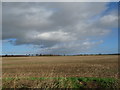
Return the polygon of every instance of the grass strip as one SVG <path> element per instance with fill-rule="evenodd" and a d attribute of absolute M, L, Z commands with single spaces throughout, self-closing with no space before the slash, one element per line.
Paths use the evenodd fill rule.
<path fill-rule="evenodd" d="M 20 80 L 24 80 L 33 81 L 31 82 L 36 81 L 42 81 L 40 82 L 44 81 L 48 81 L 52 80 L 54 81 L 51 81 L 55 87 L 62 88 L 60 87 L 65 88 L 94 88 L 92 87 L 97 88 L 117 88 L 118 79 L 112 78 L 106 78 L 90 77 L 15 77 L 17 78 L 10 77 L 6 77 L 8 78 L 3 78 L 3 82 L 13 81 L 17 80 L 16 81 Z M 47 82 L 45 83 L 50 83 L 48 82 Z"/>

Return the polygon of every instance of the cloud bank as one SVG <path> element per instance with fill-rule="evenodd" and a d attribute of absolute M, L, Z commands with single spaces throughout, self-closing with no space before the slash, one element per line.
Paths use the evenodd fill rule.
<path fill-rule="evenodd" d="M 56 3 L 58 2 L 45 3 L 41 2 L 37 3 L 28 2 L 30 3 L 24 2 L 25 3 L 20 2 L 12 3 L 8 2 L 4 2 L 3 5 L 2 19 L 3 19 L 2 25 L 3 31 L 3 40 L 8 40 L 10 43 L 9 39 L 15 39 L 12 43 L 12 44 L 17 45 L 27 45 L 29 44 L 35 46 L 38 48 L 38 52 L 43 53 L 65 54 L 78 53 L 86 52 L 104 42 L 103 37 L 105 37 L 111 33 L 111 28 L 113 28 L 117 27 L 117 14 L 115 11 L 105 14 L 104 13 L 108 8 L 107 3 L 99 3 L 95 2 L 89 3 L 69 3 L 71 2 L 65 3 Z"/>

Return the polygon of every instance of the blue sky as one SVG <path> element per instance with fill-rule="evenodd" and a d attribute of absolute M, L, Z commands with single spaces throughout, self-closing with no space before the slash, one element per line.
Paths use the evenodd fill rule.
<path fill-rule="evenodd" d="M 117 18 L 117 11 L 118 7 L 117 3 L 113 2 L 115 3 L 100 3 L 102 4 L 96 3 L 95 4 L 89 3 L 76 3 L 68 3 L 70 4 L 62 3 L 10 3 L 3 3 L 3 31 L 2 54 L 31 54 L 42 53 L 47 54 L 45 53 L 60 54 L 68 54 L 89 53 L 117 53 L 118 51 L 118 28 L 117 26 L 118 22 L 116 18 Z M 9 7 L 9 12 L 8 10 Z"/>

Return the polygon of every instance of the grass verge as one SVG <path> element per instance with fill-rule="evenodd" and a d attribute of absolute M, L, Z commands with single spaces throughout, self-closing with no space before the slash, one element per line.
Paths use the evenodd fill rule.
<path fill-rule="evenodd" d="M 114 78 L 104 78 L 88 77 L 30 77 L 26 78 L 22 77 L 17 77 L 15 78 L 10 77 L 6 78 L 3 78 L 3 90 L 6 88 L 115 88 L 113 89 L 118 88 L 118 80 Z"/>

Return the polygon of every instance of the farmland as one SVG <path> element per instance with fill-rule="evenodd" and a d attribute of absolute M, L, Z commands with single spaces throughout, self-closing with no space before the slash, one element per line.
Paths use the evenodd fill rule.
<path fill-rule="evenodd" d="M 46 87 L 50 88 L 51 87 L 55 87 L 64 88 L 64 84 L 63 83 L 66 83 L 64 82 L 66 79 L 67 86 L 65 87 L 72 88 L 76 85 L 72 86 L 74 84 L 73 81 L 78 79 L 83 78 L 82 80 L 87 80 L 83 77 L 95 79 L 99 81 L 98 79 L 101 78 L 107 78 L 103 80 L 109 80 L 107 79 L 114 81 L 113 79 L 117 79 L 118 75 L 118 56 L 116 55 L 98 55 L 96 56 L 51 56 L 25 57 L 4 57 L 2 58 L 3 68 L 2 66 L 3 87 L 8 88 L 15 88 L 28 87 L 37 88 Z M 58 86 L 56 82 L 59 80 L 62 83 L 60 84 Z M 71 79 L 71 77 L 74 77 L 74 79 Z M 88 81 L 92 79 L 87 79 Z M 93 84 L 92 86 L 94 86 Z"/>

